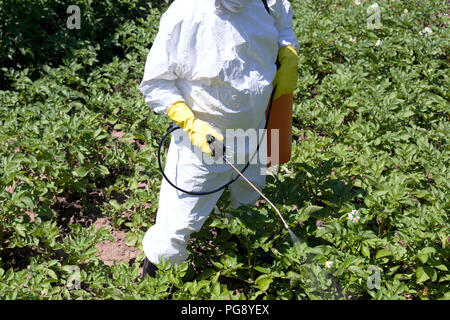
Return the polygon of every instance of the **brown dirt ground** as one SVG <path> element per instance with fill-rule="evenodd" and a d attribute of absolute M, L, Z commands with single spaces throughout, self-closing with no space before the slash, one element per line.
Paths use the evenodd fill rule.
<path fill-rule="evenodd" d="M 58 218 L 63 234 L 67 234 L 71 232 L 67 225 L 74 224 L 80 224 L 87 228 L 94 224 L 96 229 L 106 226 L 109 226 L 109 231 L 115 241 L 113 242 L 107 240 L 99 243 L 94 247 L 98 250 L 97 255 L 105 264 L 110 266 L 114 264 L 114 261 L 121 262 L 126 262 L 131 266 L 142 252 L 140 249 L 126 245 L 126 230 L 117 229 L 113 226 L 109 217 L 104 216 L 100 210 L 92 207 L 88 209 L 83 208 L 79 199 L 67 199 L 64 197 L 58 197 L 58 200 L 52 209 L 59 213 Z M 97 204 L 105 201 L 102 191 L 94 192 L 88 195 L 88 200 L 90 204 Z M 118 196 L 114 195 L 119 201 Z"/>
<path fill-rule="evenodd" d="M 115 261 L 121 262 L 123 261 L 129 263 L 130 265 L 134 263 L 141 252 L 140 250 L 134 247 L 131 247 L 126 244 L 126 231 L 116 229 L 112 227 L 110 221 L 105 217 L 100 217 L 95 221 L 95 225 L 97 229 L 98 229 L 104 226 L 110 226 L 110 232 L 115 241 L 113 242 L 107 241 L 103 241 L 97 244 L 95 247 L 98 250 L 97 255 L 100 259 L 104 261 L 106 265 L 112 266 Z"/>

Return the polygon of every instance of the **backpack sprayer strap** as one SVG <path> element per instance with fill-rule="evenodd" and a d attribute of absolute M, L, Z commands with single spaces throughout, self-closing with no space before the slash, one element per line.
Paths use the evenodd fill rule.
<path fill-rule="evenodd" d="M 265 8 L 269 15 L 271 14 L 270 11 L 270 9 L 268 5 L 267 0 L 262 0 L 263 3 Z"/>

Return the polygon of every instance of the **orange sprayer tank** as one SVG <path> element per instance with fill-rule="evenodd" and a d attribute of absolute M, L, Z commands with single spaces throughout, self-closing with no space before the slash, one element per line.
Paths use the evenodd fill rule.
<path fill-rule="evenodd" d="M 268 167 L 289 162 L 291 157 L 292 141 L 292 124 L 293 102 L 293 94 L 286 94 L 274 100 L 272 106 L 269 122 L 267 128 L 267 155 L 269 162 Z M 278 140 L 276 133 L 271 133 L 273 129 L 278 129 Z M 268 106 L 265 113 L 267 117 Z"/>

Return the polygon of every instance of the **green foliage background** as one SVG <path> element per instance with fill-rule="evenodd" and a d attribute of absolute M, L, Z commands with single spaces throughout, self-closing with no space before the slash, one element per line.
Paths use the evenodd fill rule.
<path fill-rule="evenodd" d="M 146 105 L 138 89 L 148 50 L 157 31 L 160 17 L 167 8 L 165 1 L 119 0 L 94 1 L 0 0 L 0 298 L 9 299 L 449 299 L 449 146 L 449 84 L 448 7 L 444 1 L 377 1 L 381 12 L 381 29 L 369 29 L 366 23 L 371 14 L 366 9 L 376 1 L 363 1 L 293 0 L 294 28 L 300 43 L 298 88 L 295 93 L 293 140 L 293 159 L 275 176 L 269 176 L 265 191 L 282 211 L 290 226 L 301 239 L 301 243 L 294 247 L 274 212 L 266 204 L 229 211 L 224 197 L 189 247 L 191 258 L 180 266 L 161 263 L 158 277 L 141 281 L 138 276 L 143 254 L 131 266 L 121 262 L 108 267 L 96 255 L 95 243 L 112 238 L 109 229 L 70 223 L 71 211 L 60 202 L 75 203 L 85 212 L 93 212 L 110 218 L 114 226 L 127 231 L 127 244 L 139 248 L 144 233 L 154 222 L 161 176 L 155 158 L 158 142 L 170 124 L 165 117 L 153 114 Z M 66 29 L 67 7 L 74 4 L 80 6 L 82 14 L 81 30 Z M 71 287 L 74 265 L 80 269 L 81 286 Z M 369 286 L 374 282 L 374 269 L 380 270 L 380 286 Z M 360 219 L 356 224 L 347 218 L 356 209 Z M 113 132 L 124 132 L 120 140 Z M 433 33 L 421 33 L 427 26 Z"/>

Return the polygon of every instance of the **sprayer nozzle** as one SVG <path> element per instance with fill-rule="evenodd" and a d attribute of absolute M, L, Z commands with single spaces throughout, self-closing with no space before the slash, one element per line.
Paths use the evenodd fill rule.
<path fill-rule="evenodd" d="M 291 239 L 294 245 L 300 244 L 300 240 L 289 228 L 288 232 Z"/>

